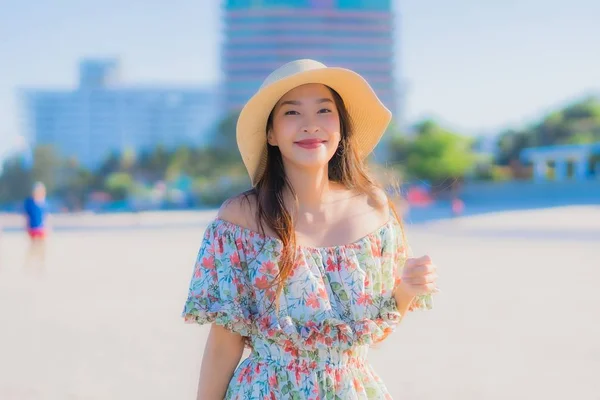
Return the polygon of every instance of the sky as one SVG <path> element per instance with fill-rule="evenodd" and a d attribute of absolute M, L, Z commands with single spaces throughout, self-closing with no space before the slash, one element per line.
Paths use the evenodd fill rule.
<path fill-rule="evenodd" d="M 468 0 L 404 0 L 394 2 L 396 17 L 396 75 L 405 88 L 404 119 L 408 124 L 430 116 L 458 132 L 471 135 L 492 135 L 504 128 L 522 126 L 536 121 L 548 112 L 589 94 L 600 94 L 600 0 L 488 0 L 484 1 Z M 130 84 L 176 84 L 211 85 L 221 80 L 219 52 L 222 38 L 220 0 L 172 0 L 168 2 L 156 0 L 52 0 L 0 0 L 0 155 L 15 145 L 19 127 L 16 89 L 23 87 L 74 88 L 77 78 L 77 64 L 83 57 L 117 57 L 121 60 L 123 80 Z"/>

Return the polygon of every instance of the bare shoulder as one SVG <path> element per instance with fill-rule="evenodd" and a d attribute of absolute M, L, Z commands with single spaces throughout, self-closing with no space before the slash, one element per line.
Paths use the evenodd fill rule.
<path fill-rule="evenodd" d="M 389 205 L 388 196 L 382 188 L 374 186 L 368 194 L 368 204 L 376 210 L 382 212 L 387 215 L 389 212 Z"/>
<path fill-rule="evenodd" d="M 382 188 L 377 187 L 373 187 L 370 192 L 368 197 L 367 204 L 371 207 L 378 222 L 378 226 L 382 226 L 382 225 L 387 223 L 390 219 L 391 212 L 389 204 L 388 196 Z"/>
<path fill-rule="evenodd" d="M 347 214 L 349 215 L 362 216 L 357 221 L 371 228 L 376 228 L 386 223 L 390 217 L 390 210 L 387 195 L 383 189 L 376 187 L 372 187 L 368 192 L 352 197 L 349 205 L 349 210 L 353 210 Z"/>
<path fill-rule="evenodd" d="M 239 226 L 253 230 L 256 230 L 257 226 L 256 219 L 257 201 L 256 197 L 253 193 L 245 192 L 228 199 L 220 206 L 217 217 L 221 219 Z"/>

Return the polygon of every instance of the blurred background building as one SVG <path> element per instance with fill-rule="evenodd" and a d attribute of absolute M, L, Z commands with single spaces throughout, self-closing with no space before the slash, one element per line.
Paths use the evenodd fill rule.
<path fill-rule="evenodd" d="M 397 116 L 399 111 L 398 90 L 394 76 L 394 17 L 390 0 L 225 0 L 224 5 L 224 21 L 225 39 L 222 51 L 222 67 L 225 79 L 224 86 L 226 109 L 237 110 L 254 94 L 268 74 L 283 64 L 296 59 L 309 58 L 318 60 L 329 66 L 347 67 L 356 71 L 366 78 L 383 101 Z"/>
<path fill-rule="evenodd" d="M 112 152 L 121 152 L 125 150 L 141 151 L 161 145 L 171 148 L 181 145 L 199 145 L 205 142 L 219 117 L 219 95 L 217 87 L 171 87 L 159 86 L 153 87 L 129 86 L 120 81 L 120 65 L 118 59 L 86 59 L 79 64 L 79 81 L 76 89 L 27 89 L 19 91 L 23 114 L 24 136 L 28 142 L 37 145 L 52 144 L 61 156 L 77 159 L 80 164 L 93 169 Z"/>

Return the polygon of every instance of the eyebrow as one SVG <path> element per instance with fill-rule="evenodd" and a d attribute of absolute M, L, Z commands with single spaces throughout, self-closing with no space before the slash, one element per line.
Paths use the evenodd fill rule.
<path fill-rule="evenodd" d="M 298 106 L 302 104 L 302 102 L 295 100 L 288 100 L 281 103 L 280 106 L 287 105 L 296 105 Z M 331 99 L 327 98 L 321 98 L 316 101 L 317 105 L 318 104 L 329 102 L 329 103 L 333 103 L 333 101 Z"/>

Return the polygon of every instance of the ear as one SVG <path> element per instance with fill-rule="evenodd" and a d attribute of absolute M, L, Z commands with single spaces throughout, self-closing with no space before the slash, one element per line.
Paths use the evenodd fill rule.
<path fill-rule="evenodd" d="M 276 141 L 272 131 L 272 129 L 268 129 L 270 130 L 267 133 L 267 142 L 272 146 L 277 146 L 277 141 Z"/>

